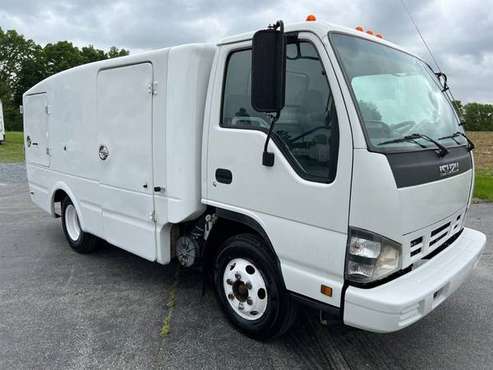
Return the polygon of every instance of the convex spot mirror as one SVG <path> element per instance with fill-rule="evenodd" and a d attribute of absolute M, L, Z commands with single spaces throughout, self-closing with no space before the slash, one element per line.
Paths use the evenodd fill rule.
<path fill-rule="evenodd" d="M 286 56 L 286 43 L 282 23 L 278 23 L 280 30 L 272 28 L 258 31 L 254 34 L 252 44 L 251 104 L 256 111 L 269 113 L 278 112 L 284 107 L 285 103 Z"/>

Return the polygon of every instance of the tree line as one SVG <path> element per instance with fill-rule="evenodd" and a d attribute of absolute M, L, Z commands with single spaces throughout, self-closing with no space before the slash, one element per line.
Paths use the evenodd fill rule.
<path fill-rule="evenodd" d="M 128 50 L 111 47 L 108 51 L 100 50 L 91 45 L 79 48 L 67 41 L 60 41 L 42 46 L 18 33 L 14 30 L 5 31 L 0 27 L 0 99 L 3 103 L 4 119 L 6 130 L 18 131 L 22 130 L 22 116 L 19 108 L 22 103 L 22 96 L 24 92 L 42 80 L 56 73 L 82 64 L 128 55 Z"/>
<path fill-rule="evenodd" d="M 455 108 L 461 120 L 464 124 L 466 131 L 493 131 L 493 104 L 468 103 L 464 105 L 461 101 L 455 100 L 454 103 Z"/>

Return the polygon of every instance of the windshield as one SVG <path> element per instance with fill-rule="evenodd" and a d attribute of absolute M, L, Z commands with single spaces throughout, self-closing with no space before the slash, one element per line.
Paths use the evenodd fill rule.
<path fill-rule="evenodd" d="M 390 143 L 384 143 L 411 134 L 424 134 L 436 140 L 453 134 L 459 130 L 459 123 L 452 106 L 442 92 L 437 80 L 427 65 L 417 58 L 382 44 L 353 36 L 335 33 L 330 35 L 353 93 L 366 133 L 369 146 L 376 150 L 420 150 L 433 147 L 433 145 L 421 139 Z M 446 146 L 466 144 L 465 139 L 460 137 L 439 140 Z"/>

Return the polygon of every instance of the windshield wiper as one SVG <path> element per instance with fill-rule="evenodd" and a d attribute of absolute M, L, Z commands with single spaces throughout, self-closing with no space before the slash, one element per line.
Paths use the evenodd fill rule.
<path fill-rule="evenodd" d="M 437 156 L 442 157 L 449 153 L 449 150 L 444 146 L 437 141 L 426 135 L 417 133 L 412 134 L 404 136 L 404 137 L 399 138 L 382 142 L 377 145 L 385 145 L 394 143 L 409 142 L 413 142 L 421 146 L 421 147 L 425 147 L 424 146 L 419 144 L 416 140 L 419 139 L 423 139 L 430 142 L 434 144 L 438 149 Z"/>
<path fill-rule="evenodd" d="M 467 141 L 468 145 L 468 151 L 472 151 L 475 147 L 475 144 L 463 133 L 459 131 L 457 131 L 451 135 L 442 137 L 437 140 L 451 139 L 454 140 L 457 144 L 461 144 L 459 142 L 454 139 L 460 136 L 464 138 Z"/>
<path fill-rule="evenodd" d="M 377 145 L 383 145 L 395 143 L 408 142 L 412 142 L 416 144 L 422 148 L 426 148 L 428 147 L 422 144 L 415 140 L 421 138 L 421 136 L 417 136 L 416 134 L 412 134 L 403 137 L 386 141 L 380 143 Z"/>

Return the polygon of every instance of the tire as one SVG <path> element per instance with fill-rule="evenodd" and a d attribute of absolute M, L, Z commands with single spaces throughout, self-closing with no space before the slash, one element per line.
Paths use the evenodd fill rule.
<path fill-rule="evenodd" d="M 226 240 L 215 259 L 214 270 L 214 283 L 217 298 L 224 312 L 231 323 L 240 331 L 252 338 L 260 340 L 266 340 L 284 334 L 294 321 L 296 314 L 296 306 L 289 295 L 285 288 L 273 257 L 268 252 L 264 241 L 258 236 L 251 234 L 240 234 Z"/>
<path fill-rule="evenodd" d="M 61 206 L 61 215 L 63 232 L 71 248 L 77 252 L 83 254 L 91 253 L 99 247 L 99 239 L 91 234 L 85 232 L 81 229 L 76 209 L 69 197 L 68 196 L 63 199 Z"/>

